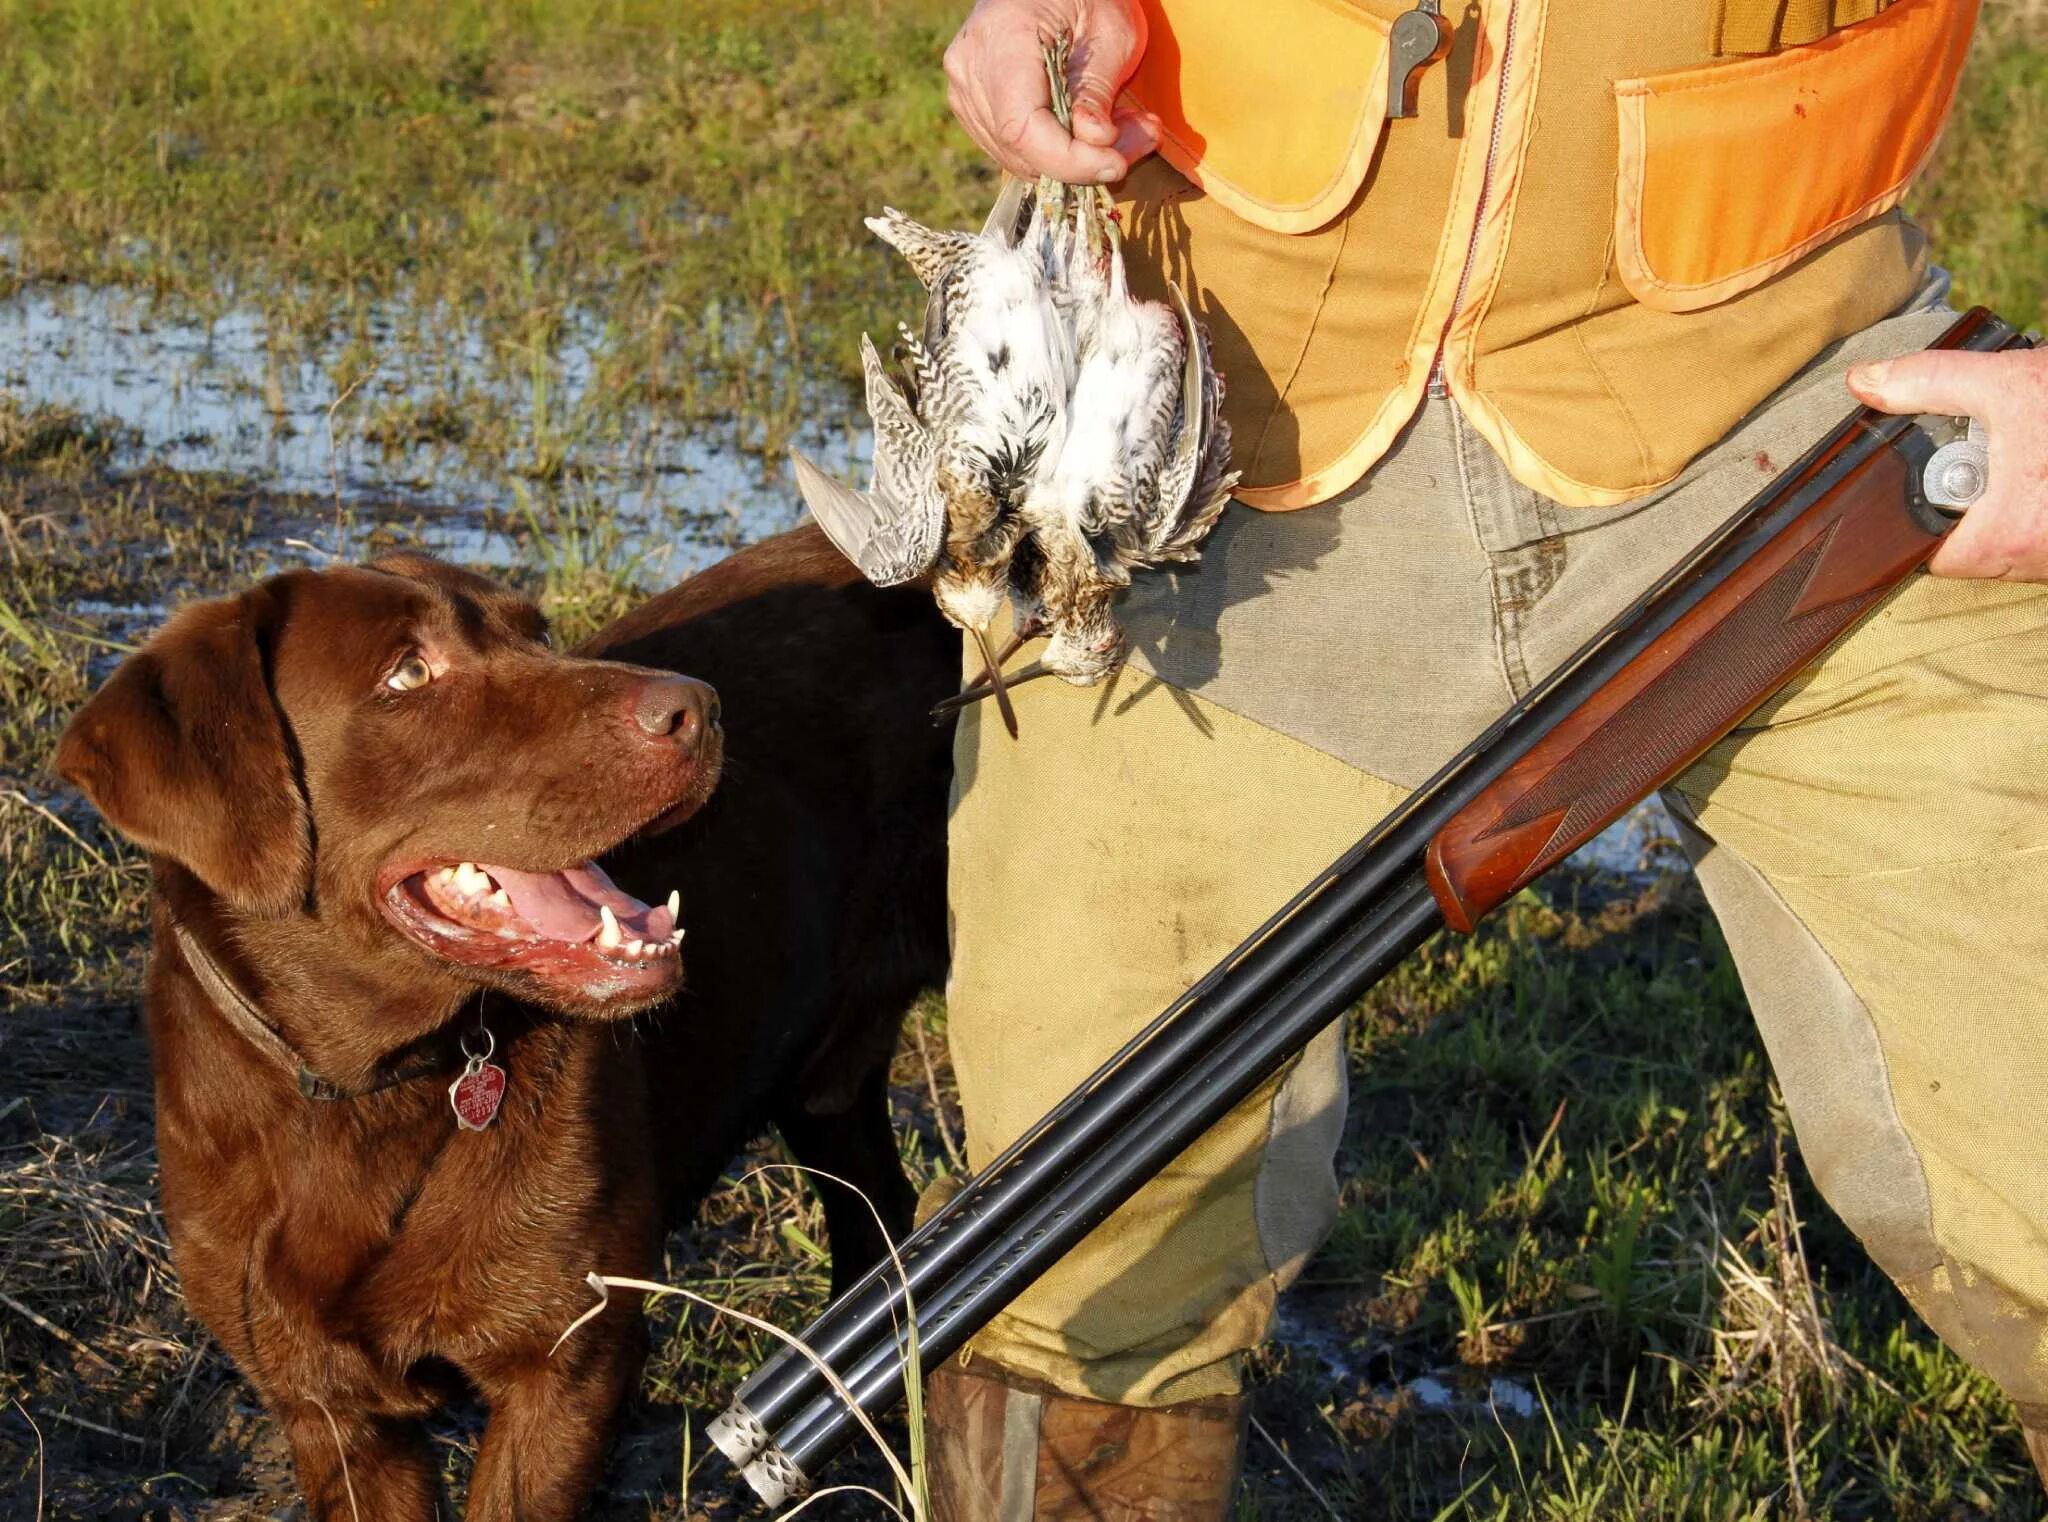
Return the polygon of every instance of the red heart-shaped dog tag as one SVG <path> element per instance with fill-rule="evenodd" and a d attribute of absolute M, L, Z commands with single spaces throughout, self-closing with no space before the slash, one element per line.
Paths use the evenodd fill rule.
<path fill-rule="evenodd" d="M 449 1086 L 450 1101 L 459 1125 L 464 1129 L 480 1131 L 491 1125 L 500 1106 L 508 1082 L 504 1068 L 472 1056 L 464 1072 Z"/>

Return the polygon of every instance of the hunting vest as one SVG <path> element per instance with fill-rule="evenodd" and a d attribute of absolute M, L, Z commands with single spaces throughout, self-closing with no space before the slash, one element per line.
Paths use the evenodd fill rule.
<path fill-rule="evenodd" d="M 1571 506 L 1617 504 L 1666 483 L 1826 345 L 1898 308 L 1913 292 L 1926 262 L 1923 236 L 1896 208 L 1932 148 L 1954 95 L 1978 5 L 1967 0 L 1445 0 L 1453 48 L 1422 75 L 1417 118 L 1388 121 L 1388 30 L 1411 0 L 1143 0 L 1151 35 L 1127 93 L 1163 119 L 1164 143 L 1118 190 L 1135 285 L 1155 296 L 1176 279 L 1207 322 L 1225 378 L 1244 501 L 1275 510 L 1322 502 L 1354 483 L 1382 455 L 1431 387 L 1447 392 L 1520 481 Z"/>

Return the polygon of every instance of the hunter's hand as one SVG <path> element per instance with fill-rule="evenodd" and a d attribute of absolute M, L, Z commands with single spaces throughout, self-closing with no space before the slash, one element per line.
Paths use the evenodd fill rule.
<path fill-rule="evenodd" d="M 1931 350 L 1850 369 L 1847 378 L 1851 390 L 1868 405 L 1890 413 L 1969 416 L 1985 425 L 1990 459 L 1988 489 L 1969 509 L 1929 562 L 1930 571 L 1944 576 L 2048 582 L 2048 348 L 1991 354 Z"/>
<path fill-rule="evenodd" d="M 979 0 L 945 53 L 949 106 L 965 130 L 1003 169 L 1025 178 L 1046 174 L 1071 183 L 1107 183 L 1123 178 L 1132 163 L 1158 146 L 1158 123 L 1150 114 L 1115 110 L 1116 94 L 1136 65 L 1146 42 L 1146 20 L 1136 0 Z M 1074 109 L 1072 135 L 1054 119 L 1042 53 L 1044 42 L 1064 33 L 1072 36 L 1071 79 Z"/>

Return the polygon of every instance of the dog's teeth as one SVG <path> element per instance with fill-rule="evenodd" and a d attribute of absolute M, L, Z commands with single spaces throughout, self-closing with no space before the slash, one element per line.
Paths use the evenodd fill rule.
<path fill-rule="evenodd" d="M 671 917 L 672 924 L 679 923 L 680 917 L 680 896 L 678 891 L 672 890 L 667 900 L 667 907 Z"/>
<path fill-rule="evenodd" d="M 682 942 L 685 933 L 683 927 L 677 926 L 672 932 L 669 938 L 669 944 L 673 947 L 679 947 Z"/>
<path fill-rule="evenodd" d="M 608 950 L 617 948 L 622 940 L 622 932 L 615 916 L 607 904 L 600 907 L 601 928 L 596 939 L 599 948 Z"/>
<path fill-rule="evenodd" d="M 489 897 L 488 902 L 494 907 L 505 912 L 511 912 L 512 908 L 508 893 L 502 888 L 498 888 Z"/>

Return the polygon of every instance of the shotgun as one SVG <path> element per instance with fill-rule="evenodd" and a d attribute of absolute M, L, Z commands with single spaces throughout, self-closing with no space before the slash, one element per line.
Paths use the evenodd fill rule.
<path fill-rule="evenodd" d="M 801 1338 L 870 1416 L 901 1399 L 912 1345 L 923 1366 L 941 1363 L 1041 1274 L 1441 927 L 1463 932 L 1683 770 L 1827 648 L 1929 556 L 1984 483 L 1985 457 L 1962 419 L 1895 417 L 1863 408 L 1843 421 L 1293 898 L 907 1238 L 897 1253 L 830 1306 Z M 786 1347 L 753 1373 L 708 1430 L 712 1442 L 771 1506 L 795 1497 L 858 1429 L 853 1411 L 808 1358 Z M 2013 328 L 1980 307 L 1960 318 L 1933 347 L 1988 352 L 2027 345 Z"/>

